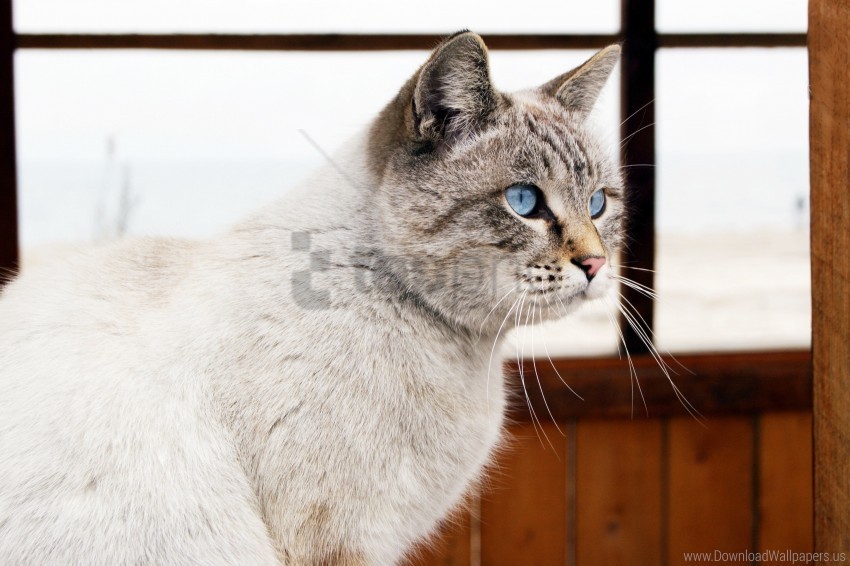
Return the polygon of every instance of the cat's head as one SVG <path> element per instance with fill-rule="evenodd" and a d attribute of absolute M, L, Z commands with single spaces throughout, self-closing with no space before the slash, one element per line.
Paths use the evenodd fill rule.
<path fill-rule="evenodd" d="M 479 35 L 462 31 L 441 44 L 376 120 L 369 137 L 369 165 L 379 182 L 374 197 L 378 245 L 410 292 L 455 322 L 477 329 L 488 316 L 488 325 L 499 324 L 513 304 L 535 305 L 534 317 L 555 318 L 587 299 L 603 296 L 612 283 L 610 261 L 623 237 L 624 189 L 620 170 L 585 122 L 620 54 L 619 46 L 608 46 L 579 67 L 537 87 L 512 94 L 495 90 L 490 78 L 487 49 Z"/>

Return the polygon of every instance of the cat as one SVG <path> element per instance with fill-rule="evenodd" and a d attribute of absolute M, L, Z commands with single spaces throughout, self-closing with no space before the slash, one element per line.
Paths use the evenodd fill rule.
<path fill-rule="evenodd" d="M 23 274 L 4 288 L 0 305 L 0 562 L 4 564 L 183 564 L 390 565 L 398 562 L 430 535 L 480 478 L 501 437 L 508 391 L 496 352 L 504 331 L 522 322 L 531 307 L 539 318 L 552 319 L 606 293 L 613 281 L 608 260 L 622 242 L 626 196 L 620 170 L 591 130 L 587 118 L 621 51 L 616 44 L 602 50 L 582 65 L 538 87 L 515 93 L 497 92 L 491 81 L 486 47 L 479 35 L 463 30 L 442 42 L 362 135 L 344 148 L 325 168 L 277 202 L 211 240 L 139 239 L 109 244 Z"/>

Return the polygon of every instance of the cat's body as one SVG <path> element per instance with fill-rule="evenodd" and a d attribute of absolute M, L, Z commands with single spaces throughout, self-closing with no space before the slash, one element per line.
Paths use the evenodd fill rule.
<path fill-rule="evenodd" d="M 543 280 L 532 258 L 552 255 L 542 243 L 524 255 L 520 267 L 502 257 L 538 230 L 537 223 L 461 242 L 454 250 L 445 238 L 459 239 L 477 220 L 454 207 L 438 181 L 459 183 L 484 153 L 498 153 L 498 139 L 452 132 L 452 147 L 442 146 L 453 118 L 445 116 L 429 169 L 407 164 L 424 152 L 398 140 L 407 126 L 425 131 L 429 117 L 405 114 L 426 76 L 460 43 L 460 69 L 481 40 L 463 33 L 450 40 L 409 83 L 368 132 L 315 178 L 225 235 L 206 242 L 143 240 L 121 243 L 77 256 L 59 265 L 26 274 L 5 289 L 0 305 L 0 564 L 392 564 L 430 533 L 477 478 L 499 439 L 505 398 L 498 361 L 492 362 L 493 344 L 515 298 L 498 303 L 508 289 L 493 284 L 508 281 L 525 295 Z M 603 246 L 606 255 L 619 239 L 619 205 L 612 199 L 609 235 L 601 225 L 595 245 L 567 227 L 560 231 L 567 248 Z M 563 300 L 600 294 L 605 282 L 592 283 L 579 265 L 558 289 L 582 285 Z M 523 120 L 539 106 L 537 128 L 554 106 L 517 94 Z M 446 209 L 430 218 L 422 211 L 423 197 L 440 201 Z M 502 127 L 520 119 L 504 94 Z M 499 200 L 493 222 L 510 222 L 504 202 Z M 404 184 L 419 187 L 415 196 L 393 191 Z M 440 176 L 433 184 L 421 181 L 428 170 Z M 502 191 L 516 165 L 496 184 Z M 618 177 L 601 166 L 597 176 Z M 554 317 L 540 304 L 538 317 Z M 551 210 L 570 208 L 568 198 Z M 587 142 L 578 131 L 576 147 Z"/>
<path fill-rule="evenodd" d="M 332 291 L 347 303 L 315 312 L 292 304 L 291 273 L 309 269 L 310 253 L 291 250 L 291 232 L 251 225 L 227 239 L 201 244 L 151 240 L 125 243 L 82 256 L 14 284 L 0 307 L 3 324 L 2 344 L 17 346 L 3 355 L 4 369 L 15 368 L 18 379 L 3 378 L 2 427 L 0 557 L 37 557 L 44 547 L 55 549 L 56 563 L 84 562 L 100 553 L 89 541 L 134 540 L 139 545 L 114 549 L 131 564 L 141 557 L 184 564 L 203 557 L 225 564 L 274 562 L 274 545 L 260 517 L 284 540 L 305 546 L 285 550 L 297 557 L 311 550 L 330 558 L 361 551 L 375 563 L 389 564 L 448 511 L 480 469 L 498 436 L 503 405 L 501 380 L 493 379 L 487 405 L 487 351 L 437 325 L 428 316 L 377 292 L 355 292 L 358 268 L 333 267 L 326 275 L 337 279 Z M 312 249 L 330 245 L 333 258 L 348 258 L 347 245 L 356 226 L 343 227 L 344 217 L 338 225 L 312 237 Z M 40 301 L 15 300 L 17 294 L 37 293 Z M 288 198 L 290 214 L 307 214 Z M 328 288 L 317 272 L 315 286 Z M 359 522 L 363 530 L 344 531 Z M 26 424 L 8 429 L 8 422 Z"/>

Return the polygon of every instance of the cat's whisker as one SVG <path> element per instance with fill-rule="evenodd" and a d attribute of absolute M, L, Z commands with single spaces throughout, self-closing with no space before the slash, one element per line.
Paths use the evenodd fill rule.
<path fill-rule="evenodd" d="M 523 368 L 524 359 L 525 343 L 528 330 L 528 315 L 526 315 L 523 326 L 523 335 L 520 346 L 518 343 L 517 356 L 517 362 L 521 383 L 532 419 L 533 425 L 536 421 L 535 430 L 539 427 L 540 431 L 548 444 L 554 449 L 545 431 L 539 418 L 535 412 L 528 393 L 525 381 L 524 366 Z M 543 441 L 538 432 L 538 437 L 543 447 Z M 521 315 L 516 319 L 518 328 Z M 521 305 L 520 310 L 522 310 L 524 305 Z"/>
<path fill-rule="evenodd" d="M 628 311 L 624 305 L 620 303 L 615 303 L 619 311 L 627 321 L 632 329 L 635 331 L 642 343 L 646 346 L 648 351 L 672 386 L 681 403 L 683 398 L 672 380 L 668 370 L 668 366 L 658 353 L 651 341 L 632 314 Z M 688 411 L 694 416 L 689 407 L 690 403 L 682 403 Z"/>
<path fill-rule="evenodd" d="M 625 276 L 619 275 L 613 275 L 614 278 L 618 280 L 631 286 L 637 290 L 639 290 L 652 297 L 657 298 L 658 294 L 656 290 L 650 287 Z"/>
<path fill-rule="evenodd" d="M 621 276 L 612 274 L 611 278 L 631 288 L 645 296 L 658 301 L 658 294 L 652 289 L 628 278 Z"/>
<path fill-rule="evenodd" d="M 658 291 L 644 284 L 638 282 L 622 274 L 612 273 L 612 277 L 620 278 L 620 279 L 631 282 L 650 292 L 655 293 Z"/>
<path fill-rule="evenodd" d="M 557 301 L 555 305 L 559 312 L 561 317 L 565 317 L 569 315 L 568 314 L 566 307 L 561 300 L 559 296 L 554 292 L 553 295 Z"/>
<path fill-rule="evenodd" d="M 628 300 L 619 291 L 618 294 L 624 303 L 618 303 L 618 307 L 633 329 L 664 371 L 666 375 L 668 370 L 678 375 L 660 355 L 655 347 L 653 342 L 654 334 L 650 328 L 647 335 L 648 326 L 642 316 Z"/>
<path fill-rule="evenodd" d="M 636 130 L 629 135 L 621 141 L 619 146 L 621 150 L 625 144 L 633 137 L 646 129 L 651 127 L 656 124 L 653 122 L 642 127 Z"/>
<path fill-rule="evenodd" d="M 668 370 L 668 365 L 660 355 L 652 342 L 641 327 L 639 323 L 622 303 L 615 303 L 618 309 L 647 348 L 650 354 L 659 366 L 659 368 L 668 380 L 677 398 L 686 410 L 694 419 L 703 424 L 705 419 L 703 415 L 688 401 L 675 384 Z"/>
<path fill-rule="evenodd" d="M 636 385 L 647 415 L 649 416 L 648 406 L 644 397 L 635 366 L 629 352 L 625 339 L 619 326 L 614 318 L 609 298 L 603 297 L 607 307 L 606 314 L 608 318 L 615 330 L 626 354 L 629 370 L 631 389 L 631 418 L 634 418 L 634 390 Z M 618 342 L 618 354 L 620 353 L 619 344 Z"/>
<path fill-rule="evenodd" d="M 615 269 L 628 269 L 647 272 L 656 273 L 656 270 L 644 268 L 629 266 L 622 264 L 617 265 L 613 264 L 610 266 Z"/>
<path fill-rule="evenodd" d="M 632 118 L 639 113 L 655 102 L 655 98 L 654 98 L 636 110 L 622 121 L 618 126 L 618 130 Z"/>
<path fill-rule="evenodd" d="M 606 132 L 603 136 L 607 142 L 612 142 L 619 139 L 622 126 L 626 124 L 630 120 L 649 106 L 655 102 L 654 98 L 636 110 L 622 121 L 613 131 Z"/>
<path fill-rule="evenodd" d="M 517 365 L 520 380 L 524 395 L 534 429 L 542 446 L 543 440 L 538 430 L 543 431 L 542 425 L 537 417 L 530 400 L 526 387 L 524 376 L 524 369 L 520 352 L 521 347 L 520 342 L 524 342 L 525 333 L 521 339 L 517 337 L 516 347 Z M 521 314 L 518 310 L 516 318 L 516 326 L 517 330 L 516 334 L 519 334 Z M 520 310 L 524 307 L 524 301 L 521 305 Z M 523 326 L 523 331 L 527 330 Z"/>
<path fill-rule="evenodd" d="M 561 299 L 558 294 L 553 294 L 557 302 L 556 305 L 560 313 L 561 317 L 565 317 L 569 314 L 566 306 Z"/>
<path fill-rule="evenodd" d="M 624 296 L 621 292 L 617 291 L 617 293 L 625 304 L 629 307 L 632 314 L 641 323 L 640 328 L 641 333 L 648 338 L 652 338 L 654 344 L 655 334 L 642 315 L 630 300 Z"/>
<path fill-rule="evenodd" d="M 638 310 L 623 294 L 618 292 L 618 293 L 622 299 L 640 319 L 642 326 L 649 334 L 653 341 L 653 346 L 656 336 L 654 332 L 643 317 Z M 695 373 L 685 366 L 674 356 L 669 352 L 664 352 L 668 356 L 681 368 L 692 375 Z M 675 375 L 680 375 L 670 365 L 665 363 Z M 652 297 L 656 300 L 657 300 L 657 297 Z"/>
<path fill-rule="evenodd" d="M 606 309 L 606 314 L 619 335 L 625 349 L 630 369 L 630 379 L 633 375 L 632 388 L 632 400 L 633 398 L 634 383 L 637 383 L 639 392 L 648 415 L 648 408 L 637 378 L 637 373 L 630 356 L 623 336 L 619 327 L 614 320 L 612 314 Z M 568 309 L 561 299 L 559 295 L 555 294 L 555 298 L 561 306 L 561 312 L 566 317 Z M 570 386 L 564 383 L 574 394 L 582 400 L 585 400 L 574 392 Z M 606 303 L 610 305 L 607 297 L 604 297 Z M 618 345 L 618 355 L 620 355 L 619 344 Z M 633 399 L 632 401 L 632 412 L 633 410 Z"/>
<path fill-rule="evenodd" d="M 508 311 L 505 315 L 501 324 L 499 327 L 494 340 L 489 359 L 488 366 L 486 386 L 486 395 L 488 410 L 490 405 L 489 400 L 490 400 L 489 391 L 490 377 L 492 373 L 492 366 L 494 354 L 498 344 L 500 335 L 512 313 L 519 303 L 521 297 L 517 297 Z"/>
<path fill-rule="evenodd" d="M 544 349 L 549 360 L 550 364 L 554 371 L 557 376 L 563 385 L 574 395 L 579 399 L 585 401 L 563 378 L 558 371 L 548 350 L 548 346 L 544 339 Z M 548 296 L 546 292 L 544 292 L 543 295 L 548 305 L 551 309 L 551 303 Z M 542 317 L 542 310 L 541 313 L 541 323 L 543 322 Z M 562 314 L 566 315 L 563 310 L 561 310 Z"/>
<path fill-rule="evenodd" d="M 646 290 L 641 288 L 634 285 L 630 282 L 626 281 L 618 281 L 623 285 L 632 289 L 641 295 L 654 300 L 654 301 L 658 301 L 659 299 L 658 295 L 654 293 L 646 291 Z"/>
<path fill-rule="evenodd" d="M 482 334 L 484 326 L 487 320 L 490 316 L 496 309 L 522 282 L 516 282 L 510 286 L 510 288 L 494 306 L 490 310 L 485 316 L 479 328 L 478 334 L 479 338 Z"/>
<path fill-rule="evenodd" d="M 535 375 L 544 405 L 556 429 L 562 436 L 566 436 L 559 426 L 550 408 L 546 399 L 545 394 L 536 365 L 536 358 L 534 344 L 534 327 L 536 323 L 535 319 L 537 307 L 536 303 L 532 303 L 531 332 L 532 363 Z M 542 307 L 541 305 L 540 319 L 542 324 Z"/>

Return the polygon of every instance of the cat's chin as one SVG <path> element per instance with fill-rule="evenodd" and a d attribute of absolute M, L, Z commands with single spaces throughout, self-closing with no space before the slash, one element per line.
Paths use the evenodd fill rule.
<path fill-rule="evenodd" d="M 610 276 L 610 272 L 606 269 L 595 277 L 587 284 L 556 289 L 526 288 L 521 290 L 521 300 L 520 311 L 533 305 L 537 310 L 535 316 L 539 316 L 543 320 L 558 320 L 569 316 L 586 304 L 607 297 L 614 281 Z"/>
<path fill-rule="evenodd" d="M 568 317 L 580 309 L 583 305 L 605 296 L 611 285 L 608 284 L 595 287 L 589 286 L 583 290 L 569 295 L 560 295 L 554 300 L 550 297 L 548 301 L 534 301 L 544 308 L 542 317 L 546 320 L 556 320 Z"/>
<path fill-rule="evenodd" d="M 592 300 L 601 299 L 607 296 L 611 288 L 611 278 L 606 277 L 598 281 L 594 280 L 588 286 L 583 295 L 586 300 Z"/>
<path fill-rule="evenodd" d="M 541 307 L 541 316 L 543 320 L 557 320 L 570 316 L 584 305 L 606 297 L 610 292 L 613 282 L 607 273 L 595 279 L 582 290 L 569 294 L 551 294 L 547 297 L 541 295 L 533 297 L 534 303 Z"/>

